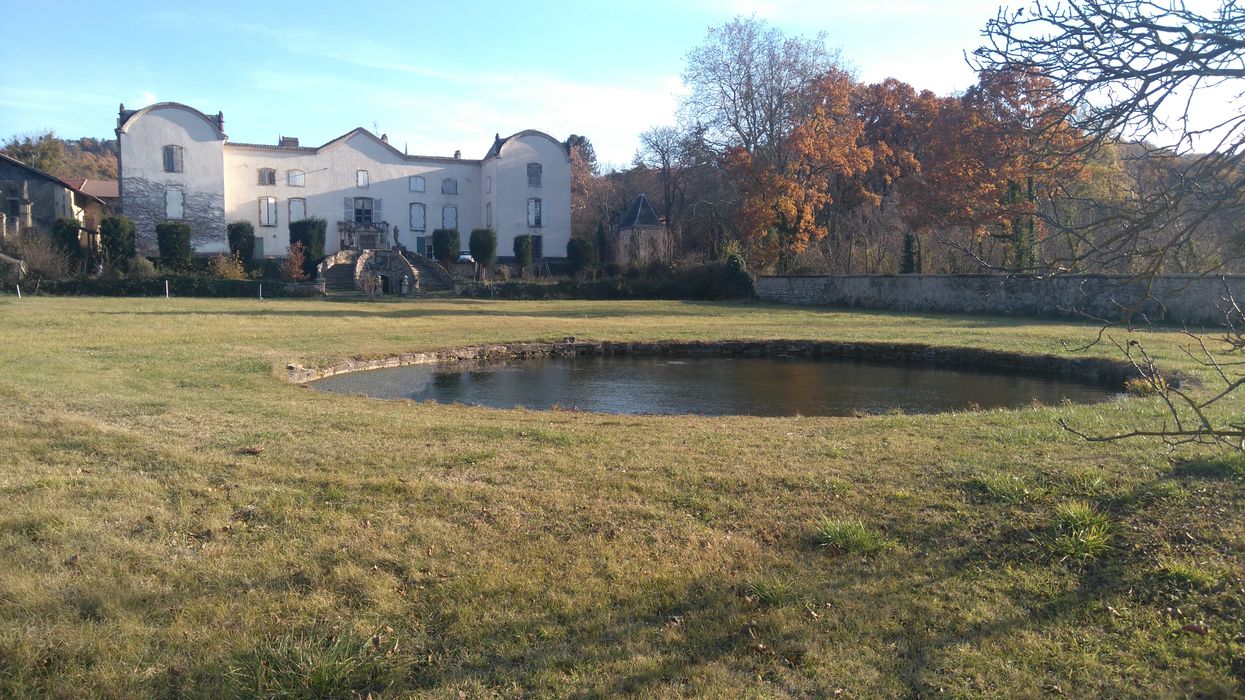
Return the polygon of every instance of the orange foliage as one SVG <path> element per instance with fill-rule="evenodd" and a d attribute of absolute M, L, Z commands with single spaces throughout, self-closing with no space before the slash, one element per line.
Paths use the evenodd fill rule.
<path fill-rule="evenodd" d="M 767 257 L 772 260 L 803 252 L 811 242 L 824 238 L 830 232 L 821 212 L 834 201 L 832 184 L 841 179 L 855 177 L 872 166 L 872 151 L 863 143 L 864 127 L 852 110 L 852 81 L 846 73 L 834 69 L 814 83 L 808 96 L 811 109 L 809 116 L 797 127 L 778 151 L 782 160 L 764 163 L 740 147 L 727 151 L 724 166 L 738 184 L 739 205 L 736 212 L 736 224 L 742 233 L 762 245 Z"/>
<path fill-rule="evenodd" d="M 1068 108 L 1049 80 L 1032 73 L 1016 71 L 982 74 L 978 84 L 961 98 L 945 98 L 931 124 L 921 158 L 921 177 L 911 181 L 905 191 L 905 218 L 917 231 L 965 226 L 980 235 L 1018 216 L 1031 216 L 1036 208 L 1030 196 L 1018 202 L 1008 196 L 1009 187 L 1021 184 L 1036 191 L 1049 191 L 1063 181 L 1081 176 L 1084 160 L 1079 150 L 1082 138 L 1068 122 Z"/>

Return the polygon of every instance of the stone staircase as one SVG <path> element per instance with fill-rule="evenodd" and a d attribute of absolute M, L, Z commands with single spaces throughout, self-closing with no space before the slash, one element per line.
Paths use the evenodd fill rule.
<path fill-rule="evenodd" d="M 412 251 L 402 250 L 402 255 L 420 274 L 420 291 L 425 293 L 430 292 L 454 291 L 455 287 L 453 279 L 439 264 Z"/>
<path fill-rule="evenodd" d="M 338 263 L 328 268 L 322 275 L 325 285 L 326 292 L 355 292 L 355 263 L 350 263 Z"/>

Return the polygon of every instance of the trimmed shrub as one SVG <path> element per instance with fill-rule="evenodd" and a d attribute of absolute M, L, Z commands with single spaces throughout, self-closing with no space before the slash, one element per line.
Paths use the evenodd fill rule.
<path fill-rule="evenodd" d="M 470 234 L 469 241 L 469 250 L 476 263 L 487 269 L 495 263 L 497 250 L 497 239 L 496 234 L 491 228 L 474 229 Z"/>
<path fill-rule="evenodd" d="M 72 264 L 76 263 L 82 258 L 82 251 L 79 236 L 80 226 L 78 221 L 72 218 L 61 217 L 55 220 L 52 227 L 52 239 L 54 244 L 64 250 Z"/>
<path fill-rule="evenodd" d="M 437 229 L 433 231 L 432 241 L 434 258 L 446 266 L 451 265 L 457 261 L 461 248 L 459 232 L 455 229 Z"/>
<path fill-rule="evenodd" d="M 182 271 L 191 269 L 193 262 L 193 247 L 191 243 L 191 230 L 188 224 L 178 221 L 167 221 L 156 225 L 156 231 L 160 264 L 162 268 L 175 271 Z"/>
<path fill-rule="evenodd" d="M 116 262 L 121 261 L 127 261 L 135 256 L 136 252 L 135 241 L 135 224 L 125 216 L 116 215 L 103 217 L 100 222 L 100 236 L 103 253 L 107 260 Z"/>
<path fill-rule="evenodd" d="M 302 262 L 305 278 L 315 274 L 316 266 L 325 256 L 325 244 L 327 228 L 327 223 L 324 219 L 313 217 L 305 220 L 290 222 L 289 227 L 291 249 L 294 244 L 298 243 L 302 245 L 303 258 Z"/>
<path fill-rule="evenodd" d="M 248 221 L 238 221 L 228 224 L 227 229 L 229 248 L 232 254 L 244 263 L 248 262 L 253 259 L 255 246 L 255 234 L 253 225 Z"/>
<path fill-rule="evenodd" d="M 532 236 L 528 234 L 525 234 L 514 237 L 513 248 L 514 256 L 521 271 L 525 271 L 532 265 L 533 259 L 533 245 Z"/>
<path fill-rule="evenodd" d="M 575 275 L 582 271 L 596 267 L 598 254 L 595 245 L 587 239 L 572 238 L 567 243 L 567 260 L 570 274 Z"/>

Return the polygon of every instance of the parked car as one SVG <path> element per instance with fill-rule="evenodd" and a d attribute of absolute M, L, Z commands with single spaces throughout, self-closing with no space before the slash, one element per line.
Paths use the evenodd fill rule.
<path fill-rule="evenodd" d="M 458 259 L 458 263 L 475 263 L 474 259 L 471 255 L 469 251 L 461 251 Z"/>

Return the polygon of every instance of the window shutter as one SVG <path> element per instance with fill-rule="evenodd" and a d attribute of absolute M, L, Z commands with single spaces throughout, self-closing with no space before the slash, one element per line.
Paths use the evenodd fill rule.
<path fill-rule="evenodd" d="M 174 163 L 174 172 L 183 172 L 183 159 L 182 148 L 178 146 L 173 147 Z"/>
<path fill-rule="evenodd" d="M 381 222 L 385 221 L 383 214 L 382 203 L 382 198 L 375 198 L 373 206 L 373 222 Z"/>
<path fill-rule="evenodd" d="M 354 207 L 353 198 L 349 197 L 344 197 L 344 211 L 343 222 L 350 222 L 354 221 Z"/>

